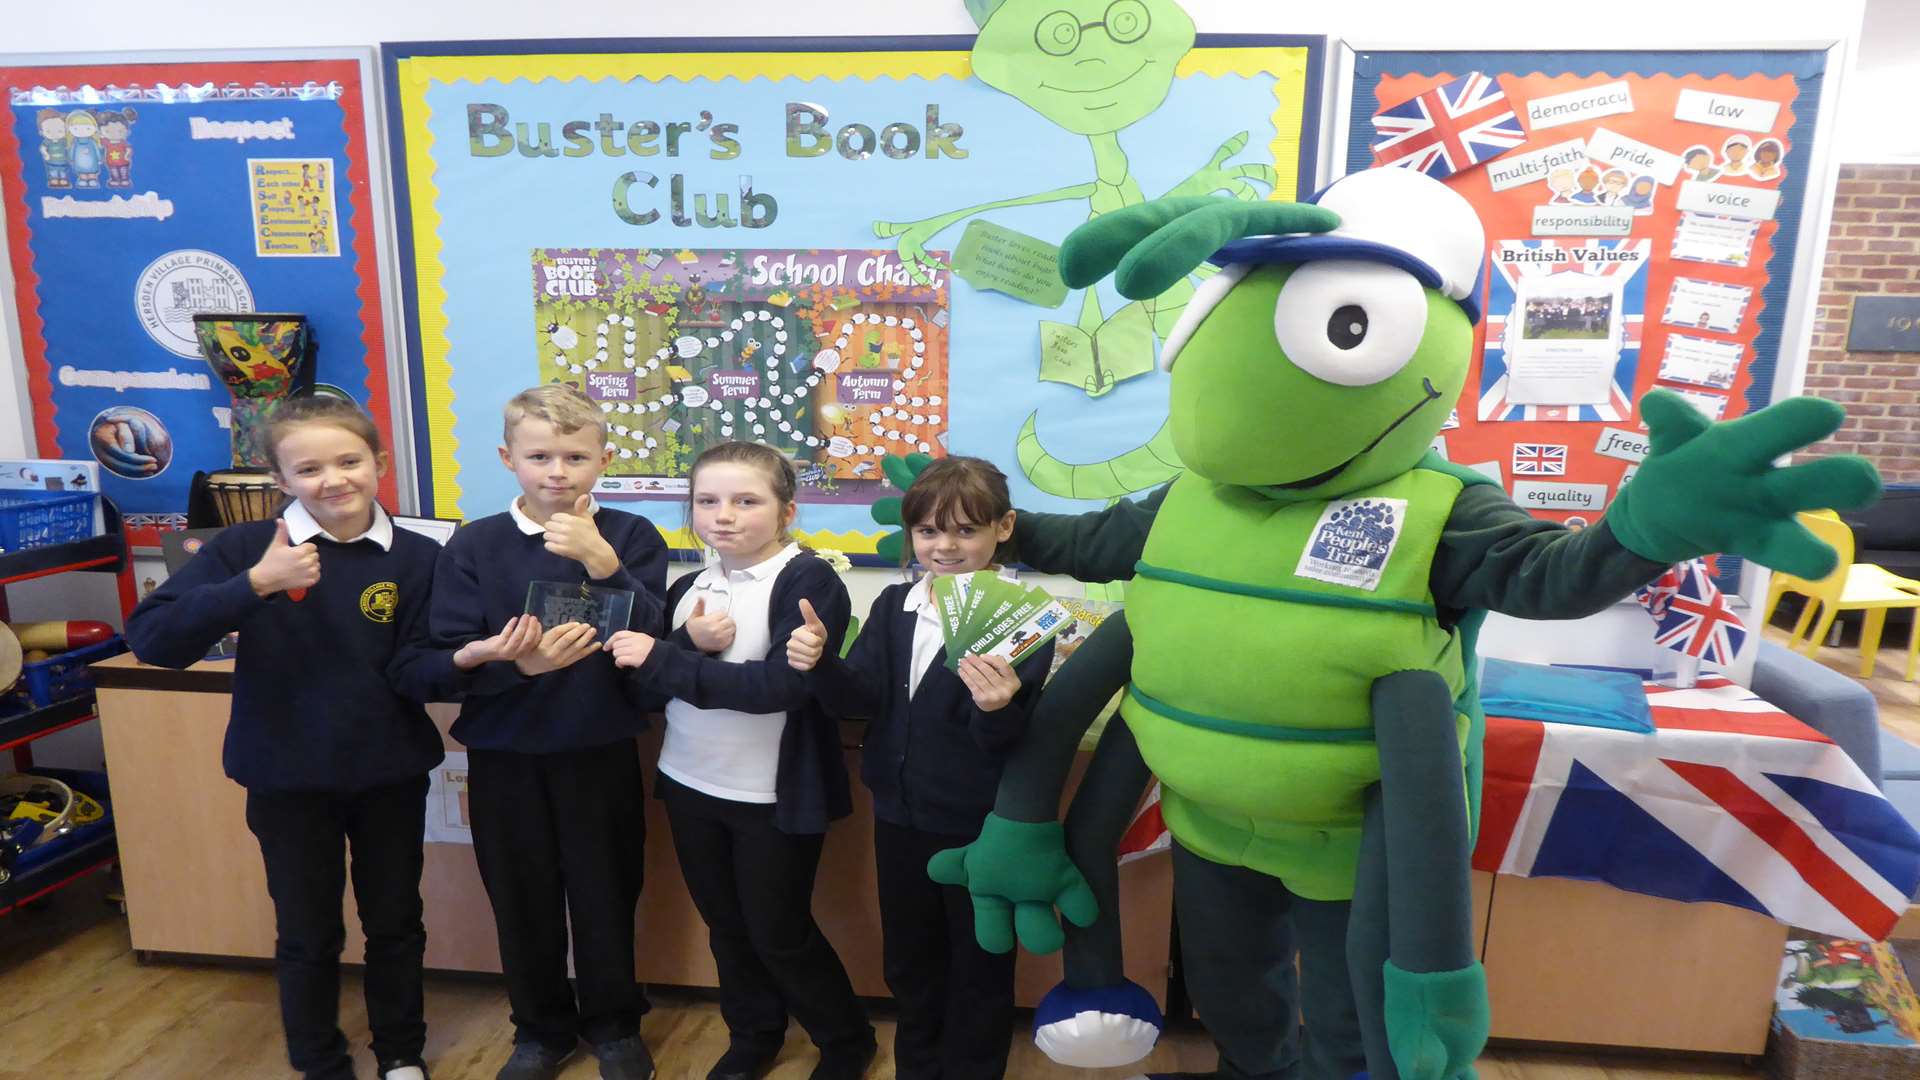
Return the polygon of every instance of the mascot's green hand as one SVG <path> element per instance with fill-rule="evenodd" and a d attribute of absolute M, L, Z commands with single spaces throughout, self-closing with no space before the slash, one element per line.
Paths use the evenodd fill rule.
<path fill-rule="evenodd" d="M 1098 904 L 1090 887 L 1067 853 L 1063 826 L 1058 821 L 1020 822 L 989 813 L 978 838 L 966 846 L 937 852 L 929 861 L 928 873 L 935 882 L 967 888 L 974 904 L 976 937 L 982 949 L 1001 955 L 1013 950 L 1016 930 L 1020 944 L 1035 954 L 1052 953 L 1064 945 L 1064 933 L 1054 915 L 1054 906 L 1077 926 L 1090 926 L 1098 916 Z"/>
<path fill-rule="evenodd" d="M 1429 973 L 1409 973 L 1388 962 L 1384 965 L 1385 1017 L 1390 1054 L 1403 1080 L 1453 1080 L 1474 1075 L 1472 1066 L 1485 1045 L 1491 1027 L 1484 968 L 1477 962 L 1459 970 Z"/>
<path fill-rule="evenodd" d="M 1652 562 L 1674 563 L 1722 551 L 1810 580 L 1832 572 L 1837 554 L 1794 519 L 1797 512 L 1819 508 L 1848 509 L 1869 505 L 1880 495 L 1880 478 L 1870 462 L 1857 456 L 1834 456 L 1785 467 L 1774 467 L 1773 459 L 1826 438 L 1844 422 L 1844 409 L 1836 403 L 1813 397 L 1794 397 L 1737 420 L 1714 424 L 1672 391 L 1655 389 L 1642 400 L 1641 411 L 1650 436 L 1650 452 L 1633 479 L 1618 494 L 1604 517 L 1622 546 Z"/>
<path fill-rule="evenodd" d="M 902 564 L 907 542 L 905 524 L 901 518 L 902 499 L 898 497 L 886 497 L 875 501 L 870 510 L 871 515 L 878 524 L 900 526 L 897 530 L 881 538 L 876 544 L 876 554 L 888 563 Z M 905 456 L 889 455 L 882 462 L 883 470 L 891 483 L 903 492 L 909 488 L 919 475 L 934 459 L 928 454 L 916 453 Z"/>

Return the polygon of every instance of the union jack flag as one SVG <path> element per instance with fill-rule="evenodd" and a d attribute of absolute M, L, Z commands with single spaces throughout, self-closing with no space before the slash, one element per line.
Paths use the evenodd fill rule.
<path fill-rule="evenodd" d="M 1636 591 L 1635 597 L 1655 620 L 1655 644 L 1714 664 L 1730 664 L 1748 632 L 1715 584 L 1704 562 L 1697 559 L 1670 568 L 1657 581 Z"/>
<path fill-rule="evenodd" d="M 1565 475 L 1568 448 L 1564 445 L 1518 443 L 1513 448 L 1512 469 L 1513 475 Z"/>
<path fill-rule="evenodd" d="M 1372 146 L 1375 166 L 1392 165 L 1416 169 L 1441 180 L 1519 147 L 1527 135 L 1495 79 L 1479 72 L 1472 72 L 1373 115 L 1376 138 Z"/>
<path fill-rule="evenodd" d="M 1883 939 L 1901 917 L 1920 882 L 1920 837 L 1850 758 L 1827 738 L 1722 676 L 1703 676 L 1692 689 L 1645 687 L 1656 731 L 1652 734 L 1586 726 L 1488 717 L 1480 836 L 1473 860 L 1476 869 L 1520 876 L 1555 876 L 1600 881 L 1631 892 L 1689 902 L 1712 901 L 1739 906 L 1796 926 L 1855 939 Z"/>
<path fill-rule="evenodd" d="M 1170 849 L 1171 837 L 1164 820 L 1160 802 L 1161 787 L 1156 779 L 1117 846 L 1118 863 L 1123 864 Z"/>
<path fill-rule="evenodd" d="M 1499 241 L 1492 249 L 1482 371 L 1477 412 L 1480 421 L 1622 421 L 1632 416 L 1634 383 L 1639 361 L 1645 305 L 1646 274 L 1642 273 L 1651 254 L 1651 239 L 1552 239 Z M 1620 349 L 1607 399 L 1604 404 L 1549 405 L 1512 403 L 1508 398 L 1509 373 L 1507 327 L 1523 279 L 1558 273 L 1573 273 L 1620 284 L 1615 318 L 1620 332 Z M 1541 262 L 1537 252 L 1557 252 L 1564 258 Z"/>

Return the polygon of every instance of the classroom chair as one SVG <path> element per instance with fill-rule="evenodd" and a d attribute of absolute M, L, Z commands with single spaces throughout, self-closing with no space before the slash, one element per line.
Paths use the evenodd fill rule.
<path fill-rule="evenodd" d="M 1890 573 L 1877 565 L 1855 563 L 1852 530 L 1831 511 L 1814 511 L 1797 515 L 1801 523 L 1836 550 L 1838 557 L 1834 572 L 1815 582 L 1780 572 L 1773 573 L 1760 625 L 1766 625 L 1782 596 L 1789 592 L 1805 597 L 1807 601 L 1788 641 L 1788 647 L 1797 649 L 1817 610 L 1820 617 L 1805 641 L 1805 652 L 1811 654 L 1815 646 L 1825 638 L 1839 611 L 1858 610 L 1865 612 L 1860 642 L 1862 654 L 1860 678 L 1871 678 L 1888 610 L 1907 608 L 1920 613 L 1920 582 Z M 1920 614 L 1916 615 L 1910 638 L 1905 678 L 1911 682 L 1920 676 Z"/>

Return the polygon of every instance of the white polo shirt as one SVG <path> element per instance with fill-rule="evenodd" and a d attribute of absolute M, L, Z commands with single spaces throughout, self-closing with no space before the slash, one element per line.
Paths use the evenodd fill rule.
<path fill-rule="evenodd" d="M 384 550 L 391 550 L 394 527 L 389 516 L 378 503 L 374 502 L 371 523 L 366 531 L 352 538 L 339 538 L 327 533 L 307 509 L 297 500 L 291 500 L 282 515 L 287 524 L 289 541 L 296 545 L 306 543 L 320 534 L 343 544 L 351 544 L 364 539 L 373 541 Z"/>
<path fill-rule="evenodd" d="M 711 796 L 734 801 L 769 804 L 775 802 L 780 742 L 787 720 L 786 713 L 753 714 L 727 709 L 704 709 L 675 698 L 666 707 L 667 728 L 659 760 L 659 771 L 680 783 Z M 735 622 L 735 640 L 718 658 L 730 662 L 752 662 L 767 659 L 771 644 L 769 608 L 773 586 L 781 570 L 802 552 L 798 544 L 789 544 L 778 553 L 753 567 L 729 572 L 716 560 L 701 571 L 675 608 L 670 624 L 675 628 L 685 625 L 697 601 L 704 600 L 706 613 L 726 612 Z"/>
<path fill-rule="evenodd" d="M 545 526 L 532 520 L 520 506 L 521 496 L 516 496 L 510 500 L 508 512 L 518 529 L 526 535 L 542 535 L 547 531 Z M 596 499 L 589 494 L 589 503 L 588 516 L 596 515 L 599 507 Z"/>

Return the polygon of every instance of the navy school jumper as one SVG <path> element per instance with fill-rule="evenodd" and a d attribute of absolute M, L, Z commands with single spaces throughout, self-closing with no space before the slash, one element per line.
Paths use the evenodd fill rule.
<path fill-rule="evenodd" d="M 431 626 L 433 644 L 448 651 L 499 632 L 510 619 L 524 612 L 531 581 L 586 583 L 635 593 L 628 629 L 648 631 L 660 623 L 668 546 L 648 518 L 601 506 L 593 520 L 622 564 L 609 578 L 593 580 L 580 562 L 547 552 L 542 534 L 525 534 L 507 511 L 477 520 L 460 528 L 441 553 L 434 578 Z M 631 678 L 616 668 L 610 655 L 598 652 L 560 670 L 529 678 L 511 662 L 491 662 L 478 667 L 463 684 L 464 704 L 450 734 L 469 748 L 540 754 L 590 748 L 632 738 L 648 727 L 646 703 Z"/>
<path fill-rule="evenodd" d="M 439 545 L 424 537 L 395 526 L 390 551 L 368 538 L 342 544 L 322 533 L 312 538 L 321 560 L 321 579 L 297 601 L 284 591 L 262 598 L 254 593 L 247 576 L 275 536 L 274 520 L 229 525 L 142 602 L 127 620 L 126 636 L 134 654 L 144 663 L 182 669 L 201 659 L 227 632 L 239 631 L 230 720 L 222 753 L 226 775 L 250 790 L 360 790 L 424 775 L 443 759 L 441 737 L 419 702 L 452 699 L 463 681 L 448 652 L 431 648 L 427 631 L 428 602 Z"/>

